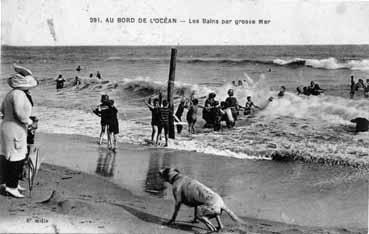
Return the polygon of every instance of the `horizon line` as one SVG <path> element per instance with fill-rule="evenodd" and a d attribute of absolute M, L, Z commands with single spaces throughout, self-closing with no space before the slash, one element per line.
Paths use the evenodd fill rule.
<path fill-rule="evenodd" d="M 215 46 L 213 47 L 220 46 L 349 46 L 365 46 L 365 45 L 369 46 L 369 43 L 365 44 L 365 43 L 361 44 L 231 44 L 233 45 L 226 44 L 228 45 L 218 44 L 211 45 L 205 44 L 196 44 L 190 45 L 192 44 L 174 45 L 169 44 L 161 45 L 103 45 L 99 44 L 91 45 L 16 45 L 2 44 L 1 47 L 187 47 L 192 46 L 196 47 L 201 46 L 206 46 L 210 47 Z"/>

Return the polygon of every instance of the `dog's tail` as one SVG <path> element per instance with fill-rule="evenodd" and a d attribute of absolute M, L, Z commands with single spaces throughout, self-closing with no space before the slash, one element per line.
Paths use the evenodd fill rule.
<path fill-rule="evenodd" d="M 236 215 L 226 206 L 224 206 L 221 210 L 226 212 L 231 218 L 231 219 L 240 224 L 245 224 L 243 220 L 242 220 Z"/>

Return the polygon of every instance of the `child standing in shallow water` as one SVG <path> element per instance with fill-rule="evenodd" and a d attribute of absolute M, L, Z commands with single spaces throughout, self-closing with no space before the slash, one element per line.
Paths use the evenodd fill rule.
<path fill-rule="evenodd" d="M 151 142 L 153 145 L 156 140 L 156 143 L 154 144 L 157 144 L 157 140 L 160 123 L 160 104 L 159 99 L 155 98 L 153 102 L 153 106 L 151 103 L 151 99 L 149 99 L 148 103 L 145 99 L 145 103 L 148 107 L 152 113 L 152 117 L 151 124 L 152 127 Z"/>
<path fill-rule="evenodd" d="M 172 113 L 169 107 L 169 103 L 165 99 L 163 102 L 163 107 L 160 108 L 160 122 L 159 129 L 156 141 L 156 145 L 158 143 L 158 139 L 160 135 L 162 130 L 164 129 L 165 141 L 165 147 L 168 146 L 168 142 L 169 126 L 169 118 Z"/>
<path fill-rule="evenodd" d="M 103 137 L 108 126 L 109 112 L 109 96 L 107 95 L 102 95 L 101 98 L 101 104 L 97 106 L 95 110 L 93 110 L 93 114 L 94 112 L 97 116 L 101 117 L 101 122 L 100 120 L 101 126 L 101 130 L 98 144 L 102 144 Z M 108 144 L 110 140 L 110 138 L 109 133 L 108 135 Z"/>
<path fill-rule="evenodd" d="M 188 123 L 189 131 L 190 134 L 194 134 L 195 132 L 195 127 L 194 127 L 197 120 L 198 104 L 198 99 L 193 99 L 191 102 L 189 109 L 187 113 L 187 118 L 186 118 Z"/>
<path fill-rule="evenodd" d="M 109 100 L 108 106 L 109 104 L 109 110 L 108 129 L 108 133 L 110 142 L 108 142 L 108 148 L 110 145 L 110 147 L 114 152 L 116 151 L 117 143 L 116 135 L 119 133 L 119 124 L 117 115 L 118 111 L 116 107 L 114 106 L 114 102 L 113 100 Z M 112 141 L 113 139 L 113 143 Z"/>
<path fill-rule="evenodd" d="M 255 107 L 256 108 L 261 109 L 253 103 L 251 99 L 251 96 L 248 96 L 247 99 L 247 101 L 245 105 L 244 111 L 244 115 L 249 115 L 253 113 Z"/>

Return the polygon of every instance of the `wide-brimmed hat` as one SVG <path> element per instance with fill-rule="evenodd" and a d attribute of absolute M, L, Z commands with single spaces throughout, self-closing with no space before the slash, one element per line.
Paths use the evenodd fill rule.
<path fill-rule="evenodd" d="M 16 73 L 18 74 L 14 74 L 12 77 L 8 78 L 8 83 L 11 88 L 16 89 L 27 90 L 35 87 L 38 85 L 38 81 L 32 76 L 30 75 L 24 76 L 20 74 Z"/>
<path fill-rule="evenodd" d="M 23 76 L 32 75 L 31 69 L 30 71 L 28 68 L 18 65 L 15 63 L 14 62 L 13 67 L 14 69 L 17 74 L 19 74 Z"/>

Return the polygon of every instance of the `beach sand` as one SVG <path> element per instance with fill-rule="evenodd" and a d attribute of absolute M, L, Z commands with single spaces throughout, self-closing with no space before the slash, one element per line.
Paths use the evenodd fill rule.
<path fill-rule="evenodd" d="M 170 197 L 142 196 L 114 183 L 110 179 L 91 173 L 86 173 L 76 169 L 77 165 L 73 169 L 52 165 L 49 158 L 41 167 L 36 179 L 32 197 L 27 196 L 24 200 L 4 196 L 0 196 L 0 233 L 34 232 L 51 233 L 174 233 L 208 233 L 204 224 L 193 224 L 188 221 L 192 219 L 193 209 L 183 207 L 179 214 L 175 225 L 167 226 L 162 223 L 168 221 L 173 211 L 174 202 Z M 367 229 L 357 229 L 309 227 L 288 224 L 246 217 L 240 217 L 245 221 L 246 225 L 237 225 L 224 213 L 222 219 L 225 225 L 224 233 L 366 233 Z M 92 158 L 97 158 L 96 151 L 90 149 L 92 145 L 96 145 L 96 140 L 92 138 L 73 135 L 61 135 L 39 134 L 38 141 L 42 146 L 42 151 L 47 153 L 52 158 L 69 158 L 65 155 L 72 155 L 89 163 L 96 164 L 96 161 L 88 162 Z M 125 150 L 126 145 L 120 145 L 117 155 L 129 154 L 132 150 Z M 147 148 L 136 153 L 139 154 L 153 149 Z M 53 192 L 52 200 L 47 201 Z M 68 143 L 68 147 L 61 147 Z M 25 182 L 21 183 L 26 187 Z M 76 143 L 71 145 L 71 141 Z"/>

